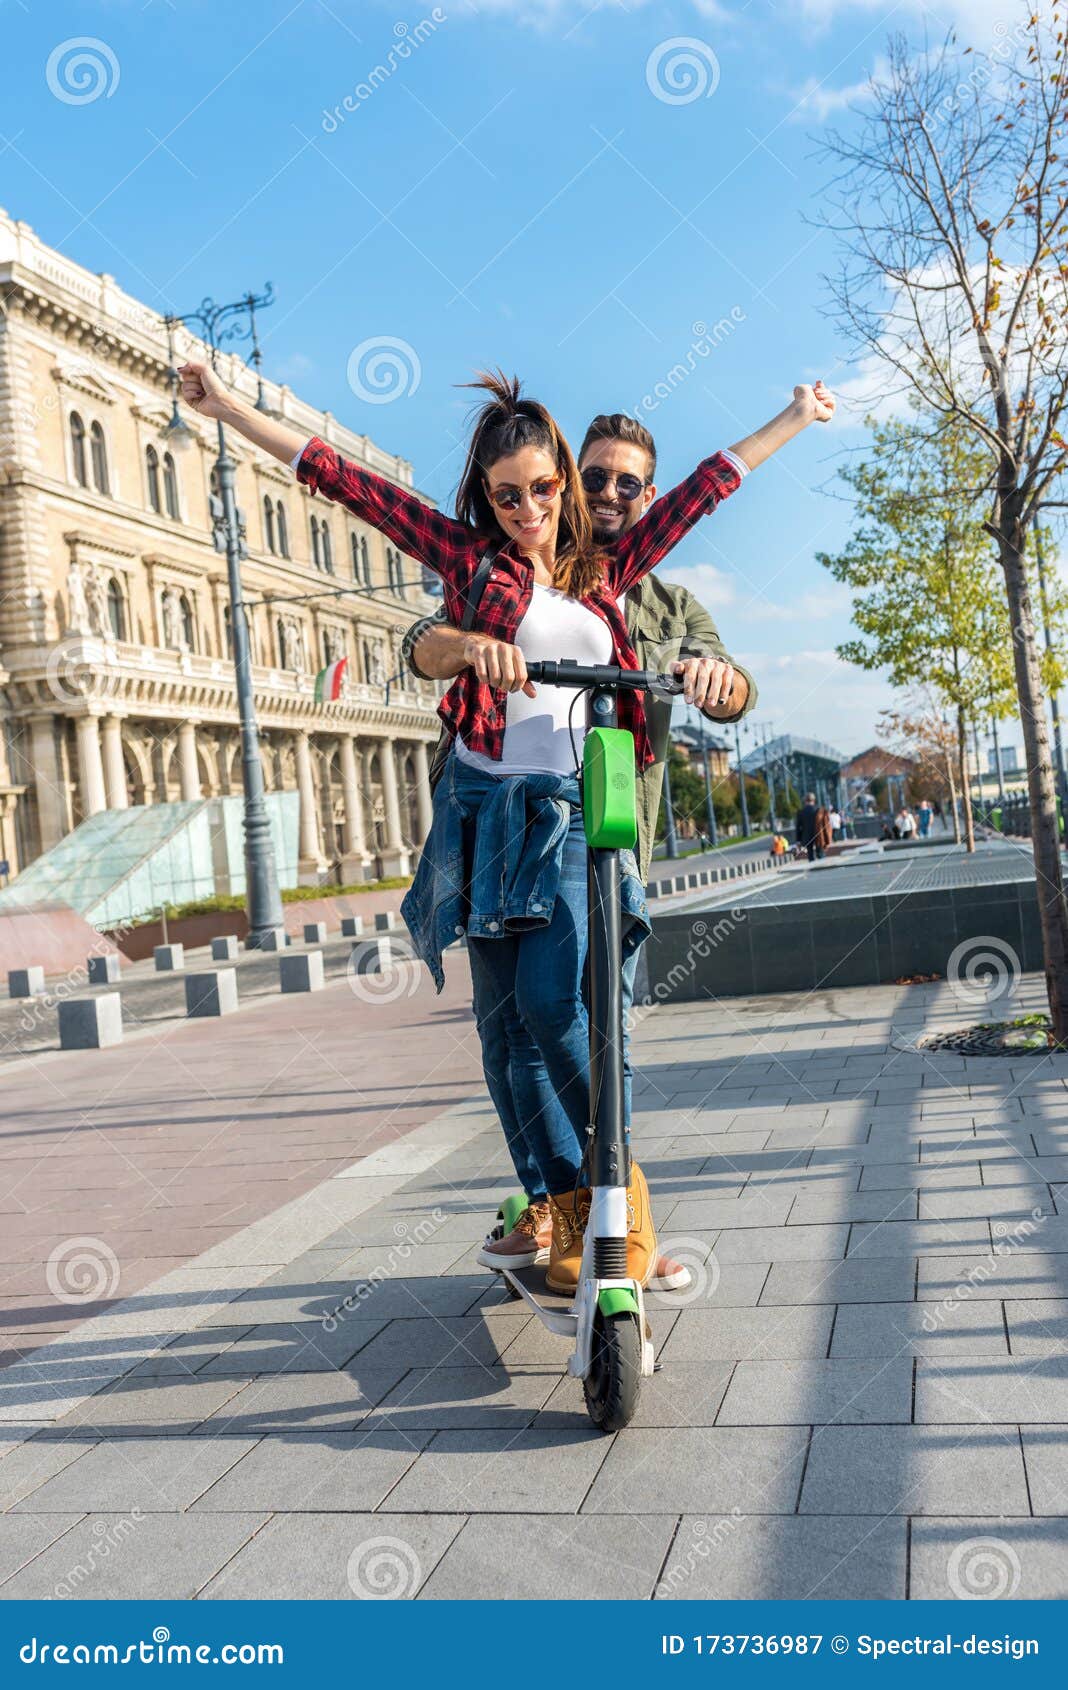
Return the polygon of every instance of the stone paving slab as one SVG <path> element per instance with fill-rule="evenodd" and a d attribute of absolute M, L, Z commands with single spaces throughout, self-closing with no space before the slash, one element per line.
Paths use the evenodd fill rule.
<path fill-rule="evenodd" d="M 423 1599 L 442 1600 L 479 1596 L 527 1600 L 639 1600 L 651 1598 L 676 1526 L 674 1515 L 565 1519 L 535 1515 L 485 1515 L 470 1517 L 422 1589 Z"/>
<path fill-rule="evenodd" d="M 913 1365 L 906 1355 L 873 1361 L 830 1359 L 803 1361 L 738 1361 L 717 1418 L 717 1425 L 813 1425 L 911 1422 Z"/>
<path fill-rule="evenodd" d="M 1036 1520 L 1029 1517 L 992 1519 L 976 1516 L 912 1521 L 910 1549 L 910 1597 L 921 1600 L 959 1599 L 962 1591 L 975 1599 L 1064 1600 L 1068 1593 L 1068 1520 Z"/>
<path fill-rule="evenodd" d="M 994 1516 L 1029 1512 L 1022 1453 L 1016 1426 L 831 1426 L 813 1437 L 800 1505 L 802 1513 L 937 1515 L 963 1513 Z"/>
<path fill-rule="evenodd" d="M 784 1428 L 718 1427 L 659 1430 L 628 1429 L 615 1437 L 582 1507 L 582 1513 L 655 1513 L 667 1510 L 720 1513 L 793 1513 L 797 1505 L 809 1439 L 807 1430 Z"/>
<path fill-rule="evenodd" d="M 737 1517 L 730 1515 L 715 1517 L 684 1515 L 654 1594 L 661 1600 L 891 1600 L 906 1595 L 907 1521 L 876 1516 L 851 1518 L 784 1515 Z"/>
<path fill-rule="evenodd" d="M 466 1522 L 463 1515 L 408 1516 L 395 1532 L 381 1516 L 370 1513 L 317 1513 L 276 1513 L 198 1593 L 205 1600 L 413 1599 L 427 1592 L 427 1584 Z"/>
<path fill-rule="evenodd" d="M 127 1515 L 103 1512 L 85 1517 L 0 1587 L 0 1597 L 19 1601 L 59 1598 L 88 1600 L 131 1599 L 182 1600 L 192 1598 L 262 1525 L 267 1516 L 248 1512 L 216 1516 L 207 1521 L 189 1514 L 160 1512 L 133 1520 Z M 108 1554 L 101 1553 L 101 1545 L 108 1545 Z"/>

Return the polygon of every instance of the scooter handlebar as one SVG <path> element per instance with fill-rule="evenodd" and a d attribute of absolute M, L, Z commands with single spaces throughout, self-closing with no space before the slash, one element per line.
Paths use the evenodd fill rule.
<path fill-rule="evenodd" d="M 557 660 L 533 661 L 527 665 L 527 675 L 532 682 L 550 685 L 563 685 L 582 688 L 602 686 L 628 691 L 647 692 L 657 696 L 668 697 L 680 694 L 683 690 L 682 677 L 645 670 L 630 670 L 617 665 L 590 665 L 567 659 Z"/>

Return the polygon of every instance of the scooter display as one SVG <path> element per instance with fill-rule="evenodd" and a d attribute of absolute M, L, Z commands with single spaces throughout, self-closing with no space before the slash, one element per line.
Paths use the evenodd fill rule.
<path fill-rule="evenodd" d="M 634 847 L 637 835 L 634 743 L 632 733 L 618 726 L 617 696 L 625 690 L 670 697 L 683 691 L 680 679 L 650 671 L 561 660 L 528 663 L 531 682 L 587 689 L 587 727 L 580 775 L 584 828 L 588 854 L 589 926 L 587 973 L 590 1053 L 590 1103 L 580 1182 L 592 1188 L 576 1296 L 570 1310 L 539 1300 L 536 1268 L 498 1269 L 514 1295 L 521 1296 L 549 1330 L 575 1339 L 567 1372 L 582 1380 L 587 1411 L 594 1425 L 609 1433 L 629 1423 L 635 1413 L 642 1379 L 655 1371 L 654 1349 L 645 1316 L 642 1285 L 627 1275 L 628 1195 L 630 1150 L 625 1118 L 620 875 L 620 851 Z M 501 1205 L 495 1237 L 510 1229 L 527 1199 L 513 1195 Z"/>

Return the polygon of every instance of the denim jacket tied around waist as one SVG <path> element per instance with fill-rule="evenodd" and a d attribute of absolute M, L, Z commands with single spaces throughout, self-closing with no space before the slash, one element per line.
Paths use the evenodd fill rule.
<path fill-rule="evenodd" d="M 558 890 L 564 847 L 574 809 L 581 805 L 578 777 L 544 773 L 497 777 L 465 764 L 452 754 L 434 792 L 433 822 L 414 879 L 400 907 L 417 953 L 428 966 L 440 993 L 444 983 L 442 951 L 464 934 L 484 940 L 511 936 L 551 923 Z M 647 906 L 633 851 L 621 851 L 621 897 L 624 958 L 637 948 L 651 932 Z"/>

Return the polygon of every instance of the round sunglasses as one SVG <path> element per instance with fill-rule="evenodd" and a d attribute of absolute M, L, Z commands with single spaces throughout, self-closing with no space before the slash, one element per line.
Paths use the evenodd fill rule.
<path fill-rule="evenodd" d="M 553 476 L 541 478 L 531 483 L 526 489 L 511 485 L 503 485 L 486 489 L 489 498 L 496 508 L 506 511 L 516 511 L 520 506 L 524 493 L 528 491 L 536 502 L 543 504 L 549 504 L 564 485 L 564 477 L 559 473 Z"/>
<path fill-rule="evenodd" d="M 615 476 L 602 467 L 594 466 L 581 471 L 582 483 L 587 494 L 596 495 L 602 493 L 610 480 L 614 481 L 617 496 L 624 502 L 629 504 L 639 497 L 649 483 L 632 474 L 625 473 Z"/>

